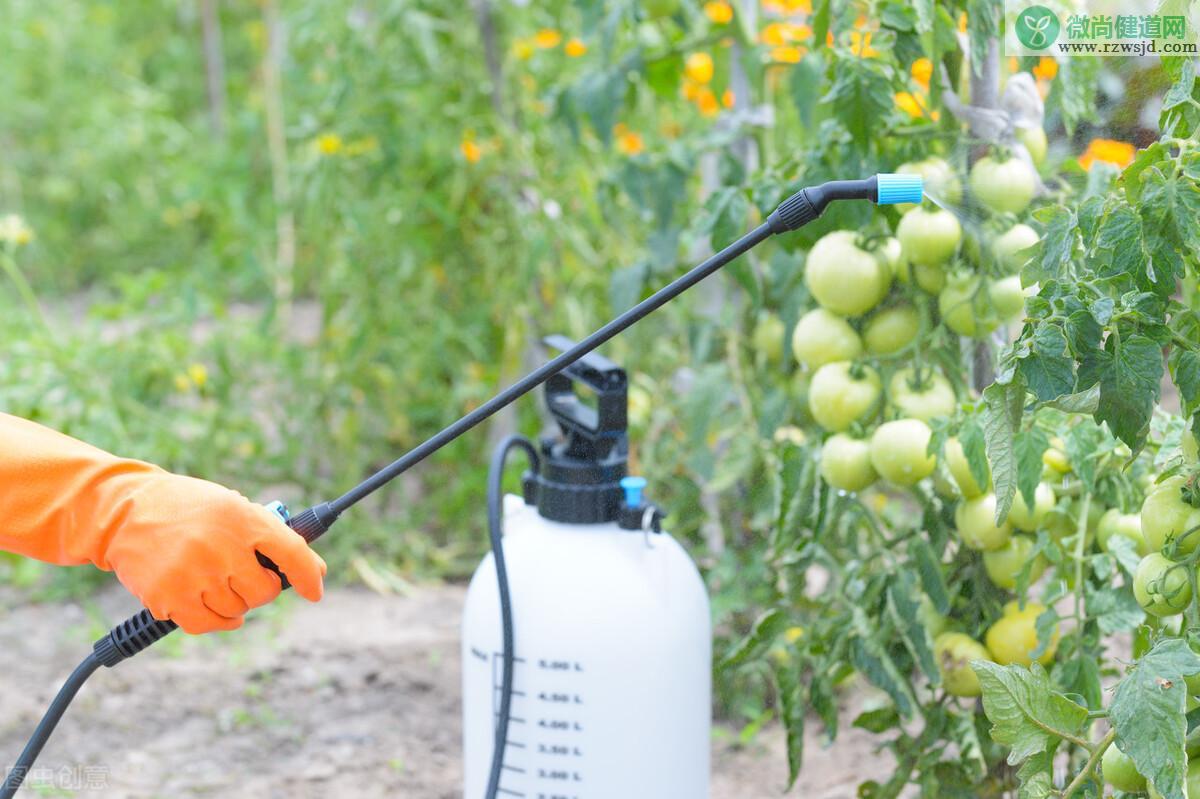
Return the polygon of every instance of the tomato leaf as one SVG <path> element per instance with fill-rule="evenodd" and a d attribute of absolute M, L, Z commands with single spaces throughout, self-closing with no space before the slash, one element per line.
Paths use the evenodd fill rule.
<path fill-rule="evenodd" d="M 1003 666 L 987 661 L 973 661 L 972 665 L 982 685 L 984 711 L 992 723 L 991 736 L 996 742 L 1010 747 L 1008 763 L 1015 766 L 1035 756 L 1052 753 L 1060 738 L 1078 738 L 1086 723 L 1088 711 L 1052 689 L 1048 676 L 1040 664 L 1035 662 L 1030 670 L 1017 665 Z"/>
<path fill-rule="evenodd" d="M 893 701 L 899 714 L 906 718 L 910 717 L 918 703 L 908 687 L 907 681 L 877 637 L 879 630 L 878 624 L 868 619 L 862 608 L 856 605 L 853 609 L 854 628 L 857 634 L 850 642 L 850 659 L 855 668 L 871 683 L 885 692 Z"/>
<path fill-rule="evenodd" d="M 1191 415 L 1200 405 L 1200 353 L 1175 348 L 1169 358 L 1169 365 L 1173 381 L 1179 390 L 1185 415 Z"/>
<path fill-rule="evenodd" d="M 1185 707 L 1186 693 L 1183 676 L 1200 672 L 1200 658 L 1182 639 L 1162 639 L 1150 650 L 1116 686 L 1109 712 L 1110 719 L 1116 731 L 1116 741 L 1122 751 L 1132 759 L 1138 771 L 1152 781 L 1164 799 L 1184 799 L 1183 777 L 1187 764 L 1185 748 Z"/>
<path fill-rule="evenodd" d="M 909 539 L 908 552 L 915 565 L 924 590 L 939 613 L 947 615 L 950 611 L 950 603 L 949 594 L 937 558 L 928 542 L 923 537 L 917 536 Z"/>
<path fill-rule="evenodd" d="M 940 673 L 933 654 L 933 646 L 928 632 L 922 623 L 920 615 L 919 593 L 910 573 L 903 571 L 897 571 L 887 591 L 888 609 L 901 635 L 904 644 L 917 664 L 933 685 L 940 684 Z"/>
<path fill-rule="evenodd" d="M 1099 404 L 1094 417 L 1097 422 L 1107 423 L 1110 430 L 1136 453 L 1141 450 L 1145 442 L 1154 408 L 1160 398 L 1161 382 L 1164 371 L 1164 363 L 1160 346 L 1146 336 L 1134 335 L 1113 343 L 1114 352 L 1096 351 L 1085 365 L 1090 365 L 1090 373 L 1097 378 L 1100 386 Z"/>
<path fill-rule="evenodd" d="M 1131 577 L 1135 574 L 1141 558 L 1136 545 L 1132 540 L 1122 535 L 1114 535 L 1109 539 L 1108 548 L 1109 553 L 1120 567 L 1124 571 Z M 1090 613 L 1092 609 L 1090 601 L 1088 607 Z"/>
<path fill-rule="evenodd" d="M 789 625 L 789 619 L 782 610 L 774 608 L 761 615 L 754 624 L 751 630 L 735 648 L 725 656 L 720 665 L 721 669 L 728 669 L 762 657 L 766 651 Z"/>
<path fill-rule="evenodd" d="M 1167 152 L 1166 148 L 1160 142 L 1156 142 L 1142 150 L 1138 151 L 1133 162 L 1126 167 L 1122 173 L 1121 180 L 1125 188 L 1126 196 L 1130 202 L 1138 203 L 1141 190 L 1141 175 L 1148 168 L 1162 161 Z"/>
<path fill-rule="evenodd" d="M 1019 367 L 1030 391 L 1043 403 L 1071 393 L 1075 385 L 1075 361 L 1067 352 L 1067 339 L 1061 328 L 1052 324 L 1043 324 L 1036 329 L 1026 352 L 1019 357 Z"/>
<path fill-rule="evenodd" d="M 1118 590 L 1114 587 L 1106 585 L 1103 589 L 1094 588 L 1091 584 L 1085 584 L 1085 600 L 1088 616 L 1097 622 L 1101 632 L 1106 635 L 1130 630 L 1135 628 L 1145 620 L 1145 614 L 1129 589 Z M 1123 536 L 1113 536 L 1110 544 L 1120 541 L 1131 547 L 1133 542 Z"/>
<path fill-rule="evenodd" d="M 1036 217 L 1046 225 L 1046 229 L 1038 246 L 1036 257 L 1030 259 L 1022 270 L 1021 275 L 1022 285 L 1026 286 L 1058 278 L 1061 271 L 1072 259 L 1078 234 L 1078 218 L 1074 211 L 1061 206 L 1054 206 L 1035 213 Z"/>
<path fill-rule="evenodd" d="M 1018 799 L 1047 799 L 1058 794 L 1054 789 L 1053 776 L 1053 757 L 1058 745 L 1056 741 L 1044 752 L 1031 757 L 1024 762 L 1018 770 L 1017 774 L 1020 784 Z"/>
<path fill-rule="evenodd" d="M 892 104 L 891 85 L 878 66 L 869 59 L 839 61 L 832 88 L 821 101 L 833 109 L 834 114 L 844 126 L 860 149 L 865 150 L 875 132 L 878 121 L 885 116 Z"/>
<path fill-rule="evenodd" d="M 776 685 L 780 707 L 780 715 L 786 731 L 786 743 L 789 774 L 787 788 L 791 788 L 799 774 L 803 759 L 804 739 L 805 705 L 802 694 L 804 689 L 799 679 L 798 670 L 794 664 L 772 660 L 772 671 Z"/>
<path fill-rule="evenodd" d="M 970 417 L 963 425 L 959 434 L 959 440 L 968 463 L 969 470 L 972 477 L 979 486 L 987 486 L 990 476 L 987 458 L 985 434 L 976 417 Z"/>
<path fill-rule="evenodd" d="M 1036 427 L 1017 433 L 1014 440 L 1014 448 L 1017 464 L 1017 480 L 1018 488 L 1027 506 L 1031 508 L 1035 506 L 1035 498 L 1036 490 L 1040 482 L 1044 466 L 1042 459 L 1043 455 L 1049 447 L 1049 440 L 1044 432 Z"/>
<path fill-rule="evenodd" d="M 996 383 L 983 391 L 984 409 L 983 427 L 991 469 L 996 500 L 996 522 L 1000 523 L 1007 518 L 1017 488 L 1019 467 L 1015 447 L 1015 437 L 1020 425 L 1024 407 L 1025 393 L 1024 386 L 1016 381 L 1006 385 Z"/>

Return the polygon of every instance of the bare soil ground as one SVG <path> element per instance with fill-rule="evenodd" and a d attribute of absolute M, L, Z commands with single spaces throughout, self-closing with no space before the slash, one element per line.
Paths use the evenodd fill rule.
<path fill-rule="evenodd" d="M 229 635 L 191 639 L 178 634 L 141 657 L 93 676 L 39 761 L 28 795 L 149 799 L 205 796 L 304 799 L 315 797 L 461 799 L 458 623 L 464 590 L 457 587 L 431 587 L 407 597 L 386 597 L 360 589 L 335 589 L 317 607 L 289 598 L 259 612 L 244 630 Z M 60 683 L 108 625 L 137 609 L 129 597 L 115 587 L 84 606 L 72 603 L 26 604 L 0 587 L 0 766 L 10 765 Z M 781 796 L 787 773 L 781 731 L 769 727 L 747 746 L 737 746 L 734 731 L 718 729 L 714 737 L 712 799 L 765 799 Z M 870 736 L 848 725 L 834 747 L 823 749 L 813 723 L 806 745 L 806 766 L 798 784 L 786 796 L 825 799 L 852 797 L 858 782 L 888 771 Z"/>

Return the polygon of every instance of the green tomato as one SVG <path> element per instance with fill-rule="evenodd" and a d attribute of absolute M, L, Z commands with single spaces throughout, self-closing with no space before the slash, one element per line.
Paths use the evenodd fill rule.
<path fill-rule="evenodd" d="M 805 279 L 810 292 L 821 306 L 835 313 L 851 317 L 860 316 L 875 307 L 888 293 L 892 279 L 891 267 L 886 263 L 885 256 L 860 249 L 856 244 L 857 233 L 842 230 L 831 232 L 816 242 L 808 256 L 805 269 Z"/>
<path fill-rule="evenodd" d="M 1154 616 L 1167 617 L 1181 613 L 1191 601 L 1192 591 L 1186 568 L 1175 568 L 1176 564 L 1158 552 L 1153 552 L 1141 560 L 1135 573 L 1133 589 L 1135 597 L 1143 609 Z"/>
<path fill-rule="evenodd" d="M 1031 654 L 1036 651 L 1038 644 L 1036 625 L 1037 618 L 1047 609 L 1039 603 L 1028 603 L 1022 610 L 1015 601 L 1005 605 L 1004 614 L 986 631 L 985 642 L 996 662 L 1002 665 L 1018 664 L 1028 668 L 1034 661 Z M 1035 660 L 1045 667 L 1052 663 L 1057 649 L 1059 633 L 1056 625 L 1046 650 Z"/>
<path fill-rule="evenodd" d="M 981 496 L 961 502 L 955 510 L 955 524 L 965 545 L 973 549 L 988 551 L 998 550 L 1008 544 L 1012 534 L 1011 521 L 1006 519 L 1000 526 L 995 523 L 996 501 L 995 493 L 988 493 Z"/>
<path fill-rule="evenodd" d="M 1048 149 L 1048 141 L 1045 131 L 1040 127 L 1016 127 L 1014 132 L 1017 140 L 1026 147 L 1036 168 L 1043 165 Z"/>
<path fill-rule="evenodd" d="M 945 458 L 949 471 L 963 498 L 968 499 L 975 499 L 991 488 L 990 471 L 986 486 L 980 486 L 971 471 L 964 449 L 958 439 L 952 437 L 946 440 L 945 449 Z"/>
<path fill-rule="evenodd" d="M 843 433 L 837 433 L 828 438 L 822 448 L 820 467 L 821 475 L 829 485 L 845 491 L 858 492 L 876 482 L 877 475 L 871 463 L 869 442 L 855 438 Z"/>
<path fill-rule="evenodd" d="M 931 295 L 938 295 L 945 286 L 947 281 L 947 274 L 943 265 L 917 265 L 913 268 L 915 280 L 919 288 Z"/>
<path fill-rule="evenodd" d="M 783 353 L 783 346 L 786 329 L 782 319 L 776 314 L 769 312 L 763 312 L 759 316 L 752 333 L 751 343 L 755 351 L 764 357 L 768 363 L 776 364 L 781 361 Z"/>
<path fill-rule="evenodd" d="M 921 161 L 906 163 L 899 166 L 895 171 L 902 174 L 920 174 L 923 179 L 923 189 L 930 196 L 950 205 L 960 205 L 962 200 L 962 184 L 952 168 L 946 161 L 934 155 Z M 897 204 L 897 210 L 902 214 L 917 206 L 913 203 Z"/>
<path fill-rule="evenodd" d="M 815 421 L 829 432 L 841 432 L 849 428 L 853 423 L 867 419 L 877 411 L 882 387 L 878 373 L 868 365 L 857 369 L 848 361 L 840 361 L 822 365 L 814 374 L 809 389 L 809 408 Z"/>
<path fill-rule="evenodd" d="M 990 283 L 988 290 L 989 298 L 996 313 L 1000 319 L 1007 322 L 1019 319 L 1024 315 L 1025 294 L 1021 286 L 1021 280 L 1019 276 L 1014 275 Z"/>
<path fill-rule="evenodd" d="M 1141 524 L 1147 547 L 1153 553 L 1179 538 L 1178 554 L 1185 555 L 1195 550 L 1200 543 L 1200 531 L 1188 533 L 1200 525 L 1200 509 L 1195 508 L 1184 501 L 1182 492 L 1187 483 L 1187 478 L 1183 476 L 1174 476 L 1160 483 L 1145 499 L 1141 512 Z"/>
<path fill-rule="evenodd" d="M 1004 161 L 999 161 L 991 157 L 984 157 L 977 162 L 970 171 L 969 184 L 972 194 L 981 205 L 995 213 L 1019 214 L 1027 208 L 1035 195 L 1038 187 L 1038 177 L 1030 165 L 1018 158 L 1010 158 Z"/>
<path fill-rule="evenodd" d="M 978 660 L 992 662 L 992 656 L 984 646 L 965 634 L 956 632 L 945 632 L 935 637 L 934 653 L 945 690 L 953 696 L 966 697 L 978 697 L 982 693 L 978 677 L 970 665 L 971 661 Z"/>
<path fill-rule="evenodd" d="M 1131 758 L 1120 751 L 1115 744 L 1109 746 L 1102 757 L 1101 768 L 1104 780 L 1115 789 L 1130 793 L 1138 793 L 1146 790 L 1146 779 L 1137 770 Z"/>
<path fill-rule="evenodd" d="M 962 236 L 961 227 L 956 217 L 948 211 L 938 209 L 929 212 L 922 207 L 916 207 L 903 214 L 896 231 L 905 259 L 915 266 L 944 266 L 952 257 L 960 244 Z"/>
<path fill-rule="evenodd" d="M 1109 542 L 1115 536 L 1125 537 L 1134 543 L 1136 551 L 1143 555 L 1150 554 L 1142 531 L 1140 514 L 1124 514 L 1117 508 L 1111 508 L 1100 518 L 1097 528 L 1097 541 L 1101 551 L 1109 552 Z"/>
<path fill-rule="evenodd" d="M 862 340 L 852 326 L 843 318 L 823 308 L 817 308 L 802 316 L 795 327 L 792 337 L 792 350 L 799 362 L 812 370 L 831 362 L 853 360 L 863 353 Z"/>
<path fill-rule="evenodd" d="M 952 415 L 957 407 L 957 397 L 948 379 L 938 372 L 924 369 L 919 382 L 915 368 L 906 368 L 896 371 L 889 383 L 889 394 L 892 405 L 904 416 L 919 419 L 927 422 L 936 417 L 947 417 Z"/>
<path fill-rule="evenodd" d="M 878 311 L 868 320 L 864 328 L 863 337 L 867 352 L 877 355 L 888 355 L 903 349 L 913 342 L 920 331 L 920 315 L 913 306 L 905 304 Z"/>
<path fill-rule="evenodd" d="M 1185 462 L 1189 464 L 1195 464 L 1200 458 L 1200 447 L 1193 433 L 1193 420 L 1189 420 L 1189 422 L 1183 433 L 1182 447 L 1182 454 Z"/>
<path fill-rule="evenodd" d="M 1064 451 L 1065 445 L 1060 439 L 1055 438 L 1051 440 L 1051 447 L 1046 450 L 1043 454 L 1042 459 L 1045 466 L 1053 470 L 1060 476 L 1068 474 L 1073 471 L 1073 467 L 1066 455 Z"/>
<path fill-rule="evenodd" d="M 955 276 L 939 294 L 938 301 L 939 310 L 943 321 L 952 331 L 962 336 L 984 338 L 997 328 L 997 322 L 990 306 L 988 292 L 983 290 L 983 279 L 978 276 Z"/>
<path fill-rule="evenodd" d="M 927 424 L 919 419 L 903 419 L 884 423 L 876 429 L 871 439 L 870 450 L 871 461 L 877 473 L 892 483 L 901 486 L 911 486 L 931 475 L 936 467 L 936 458 L 926 453 L 932 434 Z"/>
<path fill-rule="evenodd" d="M 1014 535 L 1005 546 L 997 550 L 984 552 L 982 557 L 985 569 L 992 582 L 998 587 L 1009 590 L 1015 590 L 1018 576 L 1027 561 L 1035 545 L 1034 539 L 1025 535 Z M 1046 570 L 1046 562 L 1040 554 L 1034 561 L 1030 571 L 1029 583 L 1036 581 Z"/>
<path fill-rule="evenodd" d="M 1035 532 L 1042 526 L 1047 514 L 1057 503 L 1057 498 L 1053 489 L 1047 483 L 1039 483 L 1035 491 L 1034 507 L 1030 508 L 1021 492 L 1017 491 L 1010 510 L 1009 519 L 1016 528 L 1026 532 Z"/>
<path fill-rule="evenodd" d="M 992 251 L 999 263 L 1011 273 L 1018 273 L 1028 261 L 1028 257 L 1021 255 L 1022 251 L 1037 244 L 1040 240 L 1038 233 L 1031 227 L 1022 223 L 1018 223 L 993 240 Z"/>

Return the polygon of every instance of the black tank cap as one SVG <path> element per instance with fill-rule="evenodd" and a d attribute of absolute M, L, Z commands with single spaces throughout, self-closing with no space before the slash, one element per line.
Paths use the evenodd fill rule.
<path fill-rule="evenodd" d="M 545 385 L 546 405 L 560 428 L 560 435 L 542 439 L 542 473 L 526 475 L 526 501 L 532 500 L 543 517 L 554 521 L 579 524 L 605 523 L 617 519 L 623 497 L 620 481 L 626 474 L 628 453 L 627 420 L 627 376 L 623 369 L 602 356 L 592 352 L 550 378 Z M 568 350 L 575 343 L 560 334 L 543 339 L 546 345 L 557 350 Z M 579 396 L 578 388 L 585 389 L 590 396 Z"/>

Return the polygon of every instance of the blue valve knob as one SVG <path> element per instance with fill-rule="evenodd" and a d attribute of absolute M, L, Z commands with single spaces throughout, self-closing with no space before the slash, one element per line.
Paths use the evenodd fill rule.
<path fill-rule="evenodd" d="M 625 502 L 627 507 L 632 508 L 638 508 L 642 503 L 642 493 L 647 483 L 646 479 L 642 477 L 632 476 L 628 476 L 621 479 L 619 484 L 625 493 Z"/>
<path fill-rule="evenodd" d="M 877 175 L 877 205 L 883 205 L 901 203 L 920 203 L 923 198 L 923 180 L 922 175 L 894 173 L 882 173 Z"/>
<path fill-rule="evenodd" d="M 285 524 L 290 521 L 290 513 L 288 507 L 278 499 L 267 504 L 265 507 L 280 518 Z"/>

